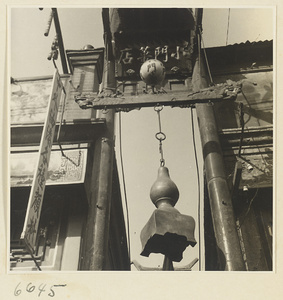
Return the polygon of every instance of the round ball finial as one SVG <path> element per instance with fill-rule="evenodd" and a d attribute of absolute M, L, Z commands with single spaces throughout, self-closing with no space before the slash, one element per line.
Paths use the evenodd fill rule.
<path fill-rule="evenodd" d="M 165 68 L 163 64 L 163 63 L 158 60 L 154 59 L 151 59 L 144 62 L 140 69 L 140 76 L 143 81 L 147 84 L 152 86 L 159 85 L 160 85 L 165 78 Z"/>
<path fill-rule="evenodd" d="M 93 50 L 94 48 L 92 45 L 88 44 L 84 46 L 83 49 L 84 50 Z"/>
<path fill-rule="evenodd" d="M 169 175 L 169 171 L 168 168 L 162 166 L 158 170 L 158 175 L 157 180 L 156 180 L 151 188 L 150 193 L 150 197 L 153 203 L 156 207 L 159 207 L 162 203 L 166 203 L 170 205 L 171 206 L 175 206 L 178 200 L 179 196 L 179 191 L 176 185 L 171 179 Z"/>

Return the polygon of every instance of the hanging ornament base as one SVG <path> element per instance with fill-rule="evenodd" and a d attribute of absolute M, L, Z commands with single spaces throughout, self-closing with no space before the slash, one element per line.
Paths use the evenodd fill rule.
<path fill-rule="evenodd" d="M 167 256 L 172 261 L 180 262 L 183 257 L 183 253 L 188 245 L 195 246 L 196 242 L 194 236 L 195 222 L 193 218 L 187 215 L 183 215 L 173 208 L 169 210 L 156 209 L 143 229 L 141 235 L 142 250 L 141 255 L 148 257 L 150 253 L 161 253 Z"/>

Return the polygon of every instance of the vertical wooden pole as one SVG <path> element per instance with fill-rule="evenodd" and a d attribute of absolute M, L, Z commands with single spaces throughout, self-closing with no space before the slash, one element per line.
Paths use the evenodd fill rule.
<path fill-rule="evenodd" d="M 57 34 L 58 44 L 62 66 L 63 72 L 64 74 L 68 74 L 68 69 L 67 64 L 64 47 L 63 41 L 60 24 L 58 16 L 57 9 L 56 8 L 52 8 L 52 10 L 54 21 L 56 33 Z"/>
<path fill-rule="evenodd" d="M 103 270 L 106 262 L 108 251 L 109 229 L 110 215 L 112 188 L 113 162 L 114 156 L 114 122 L 115 110 L 110 110 L 101 116 L 106 119 L 106 129 L 102 137 L 98 139 L 95 147 L 100 150 L 100 161 L 98 169 L 97 193 L 96 210 L 95 222 L 93 236 L 93 255 L 90 264 L 90 270 Z M 105 74 L 103 85 L 104 89 L 109 89 L 110 92 L 116 85 L 114 71 L 114 62 L 109 62 L 105 56 L 104 74 Z"/>
<path fill-rule="evenodd" d="M 206 104 L 196 104 L 196 110 L 197 114 L 203 151 L 204 164 L 211 209 L 213 223 L 218 250 L 219 261 L 223 269 L 231 271 L 245 270 L 245 267 L 240 246 L 230 192 L 228 186 L 225 173 L 225 169 L 218 133 L 213 107 L 210 103 Z M 201 55 L 195 63 L 192 80 L 193 87 L 194 91 L 208 87 L 208 74 L 203 62 L 203 58 Z"/>
<path fill-rule="evenodd" d="M 107 266 L 108 250 L 110 214 L 111 209 L 112 187 L 113 166 L 114 158 L 114 120 L 115 110 L 109 110 L 103 113 L 99 110 L 97 118 L 104 118 L 106 122 L 106 127 L 95 142 L 93 156 L 93 161 L 90 181 L 89 204 L 83 254 L 82 270 L 105 270 Z M 110 93 L 114 91 L 116 87 L 115 72 L 114 74 L 115 66 L 114 61 L 108 61 L 107 57 L 107 43 L 105 43 L 106 46 L 104 58 L 104 62 L 102 86 L 103 91 Z"/>
<path fill-rule="evenodd" d="M 164 271 L 174 271 L 173 263 L 171 259 L 166 256 L 164 256 L 163 268 L 161 269 Z"/>

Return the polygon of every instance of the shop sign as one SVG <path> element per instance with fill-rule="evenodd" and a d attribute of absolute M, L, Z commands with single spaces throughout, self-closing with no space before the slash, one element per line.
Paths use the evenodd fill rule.
<path fill-rule="evenodd" d="M 32 252 L 34 251 L 39 222 L 43 199 L 51 151 L 55 130 L 58 110 L 63 89 L 63 85 L 57 70 L 56 69 L 53 78 L 52 89 L 47 110 L 47 115 L 44 126 L 40 144 L 38 161 L 36 166 L 31 189 L 23 231 L 21 237 L 25 242 L 29 250 Z"/>
<path fill-rule="evenodd" d="M 50 158 L 46 180 L 46 186 L 53 185 L 80 184 L 79 183 L 84 183 L 86 163 L 87 153 L 87 148 L 80 148 L 80 145 L 75 145 L 76 149 L 64 149 L 64 156 L 60 150 L 53 146 Z M 37 157 L 36 152 L 21 152 L 11 154 L 11 159 L 10 163 L 11 167 L 10 176 L 10 187 L 25 187 L 32 186 Z"/>

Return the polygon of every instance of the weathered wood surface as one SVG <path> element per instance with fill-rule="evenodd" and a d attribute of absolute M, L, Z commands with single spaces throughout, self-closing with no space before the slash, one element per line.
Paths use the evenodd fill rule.
<path fill-rule="evenodd" d="M 249 188 L 261 188 L 273 186 L 273 97 L 272 82 L 273 80 L 272 71 L 265 72 L 256 72 L 250 73 L 229 75 L 229 79 L 242 82 L 242 89 L 235 102 L 227 102 L 215 103 L 214 109 L 218 127 L 222 150 L 224 154 L 224 160 L 228 178 L 231 184 L 231 180 L 238 154 L 240 143 L 242 143 L 241 155 L 242 171 L 242 178 L 239 187 L 241 190 L 245 185 Z M 244 130 L 242 134 L 241 130 L 240 108 L 240 102 L 243 106 L 243 112 Z M 227 80 L 227 76 L 218 76 L 214 80 L 219 83 L 223 82 Z"/>
<path fill-rule="evenodd" d="M 35 81 L 19 82 L 11 85 L 11 95 L 10 108 L 11 124 L 27 123 L 38 122 L 44 123 L 46 116 L 48 101 L 51 90 L 52 79 L 45 80 Z"/>
<path fill-rule="evenodd" d="M 111 94 L 103 93 L 99 94 L 95 93 L 82 93 L 75 96 L 75 100 L 82 109 L 94 108 L 99 109 L 116 108 L 125 109 L 141 107 L 153 107 L 157 105 L 171 106 L 172 107 L 177 106 L 184 107 L 196 104 L 197 103 L 203 103 L 220 101 L 225 100 L 235 100 L 240 90 L 240 86 L 236 83 L 229 84 L 223 83 L 218 85 L 203 89 L 197 92 L 187 91 L 166 91 L 162 89 L 156 92 L 149 93 L 145 91 L 141 94 L 135 95 L 124 95 L 121 93 Z"/>
<path fill-rule="evenodd" d="M 90 142 L 97 138 L 101 131 L 105 129 L 105 119 L 96 119 L 94 120 L 88 120 L 88 123 L 81 120 L 78 122 L 64 122 L 61 128 L 60 135 L 60 141 L 62 144 L 71 143 L 86 142 Z M 28 145 L 38 145 L 42 134 L 43 124 L 33 124 L 11 125 L 11 145 L 15 146 Z M 57 121 L 53 143 L 58 142 L 57 137 L 58 132 L 59 128 L 59 124 Z"/>
<path fill-rule="evenodd" d="M 258 147 L 260 146 L 256 146 L 249 148 L 243 148 L 243 152 L 240 159 L 236 157 L 237 153 L 237 149 L 235 149 L 233 154 L 225 156 L 225 151 L 224 153 L 224 157 L 227 174 L 227 179 L 231 182 L 233 176 L 235 163 L 238 159 L 242 164 L 242 177 L 240 182 L 239 189 L 241 189 L 245 186 L 249 188 L 260 188 L 271 187 L 273 184 L 273 151 L 272 147 L 268 146 Z"/>
<path fill-rule="evenodd" d="M 44 123 L 46 116 L 47 106 L 51 88 L 52 79 L 40 80 L 36 80 L 22 81 L 18 81 L 14 84 L 11 85 L 10 114 L 11 125 L 26 124 L 36 124 Z M 82 111 L 74 100 L 74 88 L 67 82 L 70 78 L 62 78 L 63 83 L 67 92 L 67 96 L 65 101 L 64 114 L 63 118 L 67 122 L 72 122 L 73 120 L 80 119 L 88 120 L 95 117 L 95 111 Z M 97 84 L 93 75 L 88 72 L 83 80 L 90 82 L 93 85 Z M 80 73 L 72 75 L 72 84 L 76 86 L 80 83 Z M 56 122 L 60 122 L 64 104 L 63 97 L 60 104 L 58 116 Z M 85 67 L 83 67 L 81 72 L 85 71 Z"/>
<path fill-rule="evenodd" d="M 245 127 L 260 126 L 265 126 L 272 125 L 273 121 L 273 71 L 268 71 L 266 72 L 251 73 L 230 75 L 227 77 L 226 75 L 214 77 L 214 81 L 217 83 L 225 82 L 229 79 L 235 82 L 241 82 L 242 84 L 241 93 L 239 93 L 235 102 L 223 101 L 219 103 L 215 103 L 214 107 L 218 128 L 221 129 L 241 127 L 239 115 L 240 115 L 239 104 L 242 103 L 243 107 Z"/>

